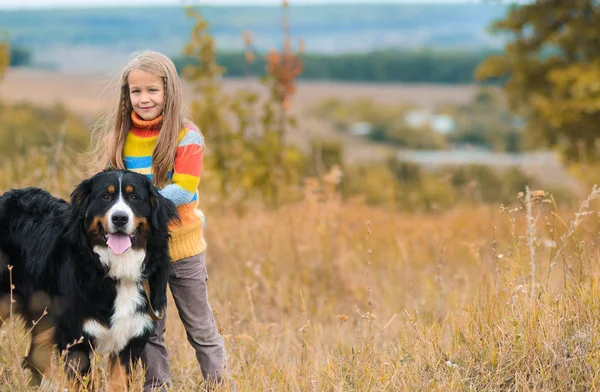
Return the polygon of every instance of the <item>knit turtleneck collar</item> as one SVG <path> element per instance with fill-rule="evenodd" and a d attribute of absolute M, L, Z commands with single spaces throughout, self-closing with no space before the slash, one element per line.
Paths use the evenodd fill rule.
<path fill-rule="evenodd" d="M 134 127 L 141 130 L 147 130 L 158 131 L 161 129 L 163 118 L 162 114 L 156 118 L 152 120 L 145 120 L 140 117 L 136 112 L 132 110 L 131 115 L 132 122 Z"/>

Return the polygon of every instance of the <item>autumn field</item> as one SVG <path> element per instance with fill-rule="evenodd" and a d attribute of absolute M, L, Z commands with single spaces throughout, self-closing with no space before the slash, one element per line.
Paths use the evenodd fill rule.
<path fill-rule="evenodd" d="M 598 288 L 599 244 L 596 201 L 600 191 L 591 188 L 575 207 L 562 205 L 541 189 L 514 195 L 509 204 L 457 202 L 453 208 L 436 212 L 405 212 L 366 203 L 363 198 L 341 198 L 339 190 L 340 173 L 334 171 L 306 181 L 302 197 L 275 209 L 253 202 L 240 212 L 223 203 L 217 196 L 204 193 L 200 203 L 207 216 L 209 296 L 227 348 L 230 370 L 238 391 L 588 391 L 598 389 L 600 369 L 597 334 L 600 315 Z M 41 105 L 61 101 L 78 114 L 90 116 L 106 104 L 101 98 L 104 81 L 86 76 L 69 77 L 10 70 L 0 88 L 1 99 L 13 102 L 28 96 Z M 57 144 L 48 149 L 35 149 L 0 166 L 0 192 L 12 187 L 41 186 L 64 198 L 85 175 L 83 156 L 68 154 Z M 366 94 L 374 99 L 419 100 L 423 105 L 446 99 L 453 101 L 468 99 L 470 88 L 347 86 L 300 84 L 294 111 L 301 113 L 315 98 L 332 93 L 344 96 Z M 175 391 L 199 390 L 202 377 L 173 303 L 169 302 L 167 335 Z M 28 346 L 28 327 L 16 320 L 0 330 L 0 391 L 26 391 L 27 374 L 17 365 Z M 105 358 L 97 358 L 93 375 L 101 389 L 106 383 Z M 55 387 L 65 382 L 58 357 L 49 383 Z M 141 374 L 138 370 L 132 381 L 134 390 L 140 390 Z M 227 81 L 228 88 L 251 82 Z M 206 171 L 203 181 L 209 184 L 214 173 Z M 367 186 L 385 188 L 385 184 L 368 182 Z M 231 390 L 229 383 L 218 390 Z"/>
<path fill-rule="evenodd" d="M 463 391 L 517 391 L 596 390 L 599 384 L 598 329 L 600 302 L 597 292 L 599 252 L 597 218 L 594 201 L 600 194 L 595 189 L 576 211 L 565 211 L 541 190 L 515 196 L 512 205 L 462 205 L 443 213 L 401 213 L 366 205 L 360 200 L 340 200 L 336 189 L 338 178 L 334 172 L 318 181 L 308 182 L 303 200 L 274 210 L 254 204 L 242 216 L 216 203 L 202 202 L 209 221 L 207 232 L 210 299 L 222 333 L 226 341 L 231 373 L 239 391 L 388 391 L 392 390 Z M 172 301 L 168 310 L 168 341 L 175 391 L 196 390 L 201 384 L 201 375 Z M 17 364 L 27 347 L 27 327 L 16 321 L 1 330 L 0 371 L 1 391 L 27 390 L 26 375 Z M 18 182 L 3 182 L 5 167 L 0 169 L 0 189 L 29 185 L 43 186 L 64 197 L 82 176 L 72 161 L 48 159 L 37 172 L 23 172 Z M 94 373 L 101 387 L 106 379 L 102 359 L 98 359 Z M 14 165 L 18 166 L 45 159 L 34 153 Z M 56 366 L 51 381 L 56 385 L 64 381 L 64 374 Z M 140 373 L 136 373 L 133 386 L 140 389 Z M 224 385 L 219 390 L 230 390 L 230 385 Z"/>

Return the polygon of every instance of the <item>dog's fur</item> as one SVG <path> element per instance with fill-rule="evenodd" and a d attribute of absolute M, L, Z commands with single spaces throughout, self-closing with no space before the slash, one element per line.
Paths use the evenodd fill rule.
<path fill-rule="evenodd" d="M 32 370 L 36 384 L 48 368 L 54 347 L 67 355 L 67 364 L 73 376 L 89 372 L 91 351 L 110 354 L 111 369 L 116 383 L 111 389 L 125 389 L 123 377 L 129 374 L 131 363 L 136 363 L 154 326 L 142 282 L 147 279 L 150 287 L 150 304 L 155 311 L 161 312 L 166 306 L 166 288 L 171 265 L 168 249 L 168 223 L 178 217 L 175 205 L 159 194 L 149 179 L 142 175 L 127 171 L 108 170 L 100 173 L 80 183 L 72 193 L 70 203 L 52 196 L 40 188 L 13 189 L 0 197 L 0 316 L 5 320 L 9 315 L 11 280 L 14 288 L 12 294 L 17 301 L 13 310 L 24 317 L 33 327 L 31 348 L 23 363 Z"/>

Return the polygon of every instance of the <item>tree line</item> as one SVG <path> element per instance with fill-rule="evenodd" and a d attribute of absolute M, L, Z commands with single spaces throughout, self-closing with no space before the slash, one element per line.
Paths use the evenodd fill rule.
<path fill-rule="evenodd" d="M 326 80 L 360 82 L 376 82 L 385 83 L 394 82 L 417 83 L 466 84 L 475 83 L 474 72 L 480 63 L 495 52 L 488 50 L 466 51 L 458 51 L 425 49 L 412 51 L 406 50 L 391 50 L 330 55 L 326 54 L 306 53 L 301 56 L 304 67 L 303 72 L 298 79 L 311 80 Z M 218 52 L 216 62 L 225 68 L 224 77 L 262 76 L 265 72 L 266 62 L 266 53 L 259 53 L 254 56 L 254 61 L 248 64 L 245 52 Z M 177 57 L 174 62 L 180 71 L 188 65 L 199 65 L 195 59 L 188 57 Z"/>
<path fill-rule="evenodd" d="M 10 45 L 10 66 L 26 66 L 31 64 L 31 53 L 25 48 L 20 46 Z"/>
<path fill-rule="evenodd" d="M 417 50 L 390 50 L 359 53 L 331 54 L 307 53 L 302 55 L 304 69 L 300 79 L 309 80 L 327 80 L 356 82 L 403 83 L 469 84 L 475 82 L 474 73 L 479 64 L 496 52 L 489 50 L 454 51 L 429 49 Z M 258 53 L 252 63 L 246 62 L 246 52 L 218 52 L 216 60 L 225 70 L 224 77 L 242 77 L 246 76 L 261 77 L 265 72 L 267 53 Z M 26 48 L 21 46 L 11 46 L 10 66 L 32 66 L 32 52 Z M 173 59 L 180 73 L 188 65 L 198 65 L 197 60 L 190 57 L 180 56 Z"/>

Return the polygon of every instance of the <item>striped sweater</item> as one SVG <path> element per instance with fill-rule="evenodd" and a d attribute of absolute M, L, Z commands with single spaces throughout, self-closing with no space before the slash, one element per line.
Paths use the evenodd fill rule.
<path fill-rule="evenodd" d="M 203 166 L 203 139 L 199 131 L 186 125 L 179 133 L 174 165 L 168 176 L 169 183 L 159 191 L 163 196 L 173 201 L 177 206 L 181 219 L 181 224 L 171 224 L 170 254 L 173 262 L 199 254 L 207 248 L 203 233 L 206 223 L 204 215 L 197 207 L 198 199 L 198 187 Z M 143 120 L 133 110 L 131 116 L 133 123 L 133 127 L 127 135 L 123 153 L 126 168 L 145 175 L 152 179 L 152 155 L 162 123 L 162 116 L 150 121 Z"/>

